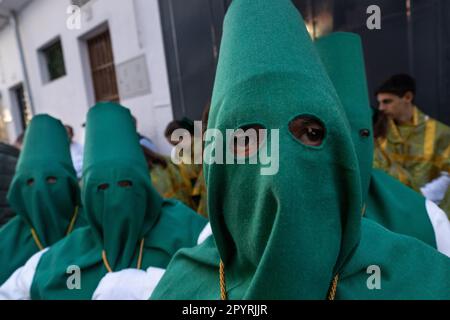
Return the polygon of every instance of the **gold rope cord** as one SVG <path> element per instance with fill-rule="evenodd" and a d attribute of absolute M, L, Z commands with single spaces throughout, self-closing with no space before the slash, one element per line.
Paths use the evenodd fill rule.
<path fill-rule="evenodd" d="M 224 265 L 222 261 L 220 261 L 220 268 L 219 272 L 220 280 L 220 293 L 221 299 L 222 301 L 227 300 L 227 295 Z M 329 293 L 327 299 L 333 301 L 331 300 L 335 300 L 339 278 L 339 275 L 336 275 L 333 280 L 330 287 Z"/>
<path fill-rule="evenodd" d="M 223 261 L 221 259 L 220 264 L 219 272 L 220 288 L 220 292 L 221 300 L 227 300 L 226 280 L 225 277 L 225 269 Z M 336 293 L 339 279 L 339 274 L 337 274 L 334 278 L 331 284 L 329 292 L 327 299 L 330 300 L 335 300 Z M 367 206 L 368 205 L 364 204 L 361 210 L 361 215 L 364 216 L 366 212 Z"/>
<path fill-rule="evenodd" d="M 40 241 L 38 236 L 34 228 L 31 228 L 31 233 L 34 240 L 36 244 L 40 251 L 42 251 L 44 248 Z"/>
<path fill-rule="evenodd" d="M 141 269 L 143 253 L 144 243 L 144 239 L 141 239 L 139 252 L 137 264 L 137 269 Z M 102 250 L 102 258 L 104 265 L 108 272 L 108 273 L 112 273 L 113 271 L 107 259 L 106 252 L 105 250 Z"/>
<path fill-rule="evenodd" d="M 328 300 L 332 301 L 335 300 L 335 299 L 337 288 L 338 283 L 339 279 L 339 275 L 336 275 L 333 280 L 331 286 L 328 297 Z"/>
<path fill-rule="evenodd" d="M 220 278 L 220 290 L 221 300 L 227 300 L 226 281 L 225 276 L 224 265 L 222 261 L 220 261 L 220 268 L 219 272 Z"/>
<path fill-rule="evenodd" d="M 70 234 L 73 230 L 76 220 L 78 216 L 78 212 L 79 208 L 80 207 L 76 206 L 75 211 L 68 228 L 66 234 L 66 236 Z"/>
<path fill-rule="evenodd" d="M 144 239 L 142 239 L 140 245 L 139 254 L 137 264 L 137 269 L 139 269 L 140 271 L 142 264 L 143 251 L 144 243 Z"/>
<path fill-rule="evenodd" d="M 66 236 L 70 234 L 73 230 L 76 220 L 78 216 L 78 206 L 76 206 L 74 212 L 74 213 L 69 224 L 68 229 L 66 233 Z M 44 248 L 39 238 L 35 229 L 33 228 L 31 228 L 31 233 L 34 240 L 36 244 L 40 251 L 44 249 Z"/>

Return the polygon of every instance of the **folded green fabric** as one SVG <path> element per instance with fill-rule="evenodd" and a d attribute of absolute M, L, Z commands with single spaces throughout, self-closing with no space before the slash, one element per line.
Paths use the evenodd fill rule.
<path fill-rule="evenodd" d="M 174 258 L 153 294 L 151 299 L 220 299 L 224 288 L 219 281 L 219 260 L 223 261 L 227 298 L 232 299 L 321 299 L 332 298 L 337 278 L 336 299 L 355 299 L 450 298 L 450 260 L 419 240 L 392 233 L 370 220 L 361 218 L 368 193 L 361 184 L 370 182 L 371 167 L 362 169 L 345 112 L 301 18 L 290 0 L 233 0 L 225 19 L 223 36 L 208 126 L 223 131 L 255 124 L 268 129 L 279 129 L 279 173 L 272 176 L 260 175 L 261 164 L 229 165 L 214 164 L 203 165 L 208 193 L 208 211 L 214 236 L 197 248 L 181 250 Z M 368 283 L 367 269 L 377 263 L 381 269 L 381 290 L 374 290 Z M 266 143 L 272 143 L 270 131 Z"/>
<path fill-rule="evenodd" d="M 72 230 L 86 224 L 79 209 L 80 199 L 80 193 L 75 171 L 71 160 L 69 139 L 63 124 L 58 120 L 47 115 L 38 115 L 33 118 L 27 130 L 23 146 L 8 196 L 8 201 L 17 216 L 0 229 L 0 285 L 6 281 L 16 269 L 22 266 L 32 255 L 62 239 Z M 37 239 L 33 239 L 32 228 Z"/>
<path fill-rule="evenodd" d="M 99 103 L 88 112 L 83 178 L 82 197 L 88 226 L 78 230 L 54 246 L 42 256 L 35 274 L 31 290 L 31 299 L 90 299 L 102 277 L 109 271 L 118 271 L 128 268 L 140 268 L 145 270 L 149 267 L 165 268 L 176 251 L 184 247 L 191 247 L 197 244 L 198 237 L 207 221 L 179 202 L 163 200 L 153 188 L 134 124 L 129 110 L 115 103 Z M 69 290 L 67 285 L 70 274 L 66 270 L 71 266 L 77 266 L 81 272 L 81 288 Z"/>
<path fill-rule="evenodd" d="M 407 187 L 400 182 L 378 170 L 372 168 L 374 148 L 374 142 L 372 120 L 372 112 L 370 105 L 365 69 L 364 57 L 361 39 L 357 34 L 338 32 L 319 39 L 315 42 L 319 54 L 336 89 L 344 108 L 351 127 L 353 140 L 358 157 L 361 174 L 362 188 L 366 195 L 366 211 L 364 216 L 377 222 L 392 231 L 417 238 L 436 248 L 436 242 L 433 227 L 428 215 L 425 204 L 426 200 L 422 195 Z"/>

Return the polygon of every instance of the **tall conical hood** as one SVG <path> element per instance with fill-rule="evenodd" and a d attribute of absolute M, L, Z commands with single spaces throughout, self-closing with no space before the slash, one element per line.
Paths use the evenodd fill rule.
<path fill-rule="evenodd" d="M 352 134 L 360 165 L 362 183 L 365 193 L 365 200 L 367 207 L 365 217 L 375 221 L 390 230 L 397 233 L 412 236 L 436 247 L 436 242 L 433 229 L 426 211 L 424 197 L 383 172 L 372 169 L 374 142 L 372 130 L 372 110 L 369 105 L 369 100 L 361 39 L 355 34 L 338 32 L 320 39 L 315 43 L 343 104 L 352 128 Z"/>
<path fill-rule="evenodd" d="M 352 129 L 352 137 L 355 145 L 360 167 L 362 186 L 365 198 L 367 197 L 372 169 L 374 145 L 372 123 L 372 112 L 370 106 L 368 87 L 366 77 L 364 58 L 361 39 L 357 34 L 350 33 L 338 32 L 316 40 L 316 47 L 339 96 Z"/>
<path fill-rule="evenodd" d="M 48 115 L 43 114 L 35 116 L 30 123 L 25 135 L 23 145 L 18 162 L 16 171 L 26 170 L 38 166 L 45 166 L 45 163 L 57 163 L 66 168 L 68 172 L 74 171 L 73 165 L 70 152 L 70 142 L 66 130 L 60 121 Z"/>
<path fill-rule="evenodd" d="M 44 247 L 51 245 L 65 236 L 76 208 L 79 203 L 79 189 L 70 154 L 70 143 L 66 130 L 60 121 L 48 115 L 38 115 L 33 118 L 26 132 L 23 146 L 16 169 L 15 175 L 8 196 L 8 200 L 13 210 L 25 220 L 35 230 L 40 241 Z"/>
<path fill-rule="evenodd" d="M 85 150 L 84 155 L 83 170 L 88 171 L 92 166 L 106 162 L 122 163 L 129 166 L 133 166 L 136 170 L 148 172 L 148 166 L 146 165 L 145 158 L 139 143 L 139 139 L 136 128 L 129 110 L 115 103 L 98 103 L 95 107 L 91 109 L 88 115 Z"/>
<path fill-rule="evenodd" d="M 160 213 L 162 200 L 152 186 L 148 170 L 132 117 L 128 109 L 113 103 L 99 103 L 88 112 L 83 179 L 83 198 L 85 211 L 89 222 L 99 243 L 105 251 L 110 265 L 115 270 L 129 267 L 134 255 L 139 241 L 153 226 Z"/>
<path fill-rule="evenodd" d="M 224 262 L 230 298 L 325 299 L 331 281 L 359 242 L 362 205 L 360 181 L 357 159 L 353 145 L 349 126 L 334 88 L 321 62 L 301 16 L 289 0 L 234 0 L 229 8 L 224 24 L 224 29 L 209 121 L 208 129 L 218 129 L 225 138 L 227 129 L 256 127 L 269 130 L 259 149 L 267 148 L 276 168 L 273 173 L 262 174 L 263 164 L 248 164 L 248 160 L 261 159 L 261 154 L 247 154 L 247 164 L 222 164 L 207 162 L 204 169 L 208 192 L 208 209 L 214 234 L 221 257 Z M 221 147 L 218 139 L 205 143 L 205 151 Z M 236 151 L 227 144 L 223 149 L 224 154 L 234 159 Z"/>

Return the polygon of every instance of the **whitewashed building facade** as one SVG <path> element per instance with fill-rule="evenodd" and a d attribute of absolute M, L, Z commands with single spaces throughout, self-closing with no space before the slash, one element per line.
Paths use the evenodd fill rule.
<path fill-rule="evenodd" d="M 170 151 L 163 134 L 165 127 L 173 118 L 159 11 L 157 0 L 4 0 L 0 1 L 0 139 L 13 142 L 22 131 L 31 114 L 47 113 L 58 118 L 75 129 L 75 139 L 82 143 L 84 138 L 84 124 L 87 111 L 96 101 L 115 100 L 128 107 L 137 119 L 140 133 L 150 137 L 164 154 Z"/>

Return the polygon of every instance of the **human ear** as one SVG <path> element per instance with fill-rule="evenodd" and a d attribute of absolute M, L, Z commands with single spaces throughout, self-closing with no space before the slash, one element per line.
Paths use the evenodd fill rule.
<path fill-rule="evenodd" d="M 413 102 L 414 98 L 414 94 L 410 91 L 408 91 L 404 96 L 403 98 L 406 102 L 411 103 Z"/>

